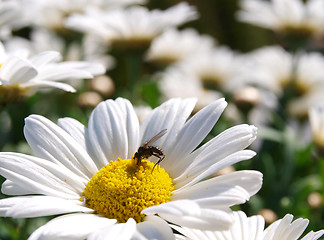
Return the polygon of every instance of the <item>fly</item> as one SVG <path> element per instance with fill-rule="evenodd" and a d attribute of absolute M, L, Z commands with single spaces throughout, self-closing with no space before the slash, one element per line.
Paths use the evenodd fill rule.
<path fill-rule="evenodd" d="M 140 164 L 142 159 L 149 158 L 150 156 L 154 156 L 158 158 L 159 159 L 155 164 L 152 170 L 153 171 L 155 166 L 159 164 L 165 157 L 162 150 L 158 147 L 154 146 L 151 145 L 167 133 L 167 129 L 163 129 L 163 130 L 151 138 L 151 139 L 140 146 L 137 151 L 134 155 L 134 159 L 135 157 L 137 161 L 137 165 L 139 165 Z"/>

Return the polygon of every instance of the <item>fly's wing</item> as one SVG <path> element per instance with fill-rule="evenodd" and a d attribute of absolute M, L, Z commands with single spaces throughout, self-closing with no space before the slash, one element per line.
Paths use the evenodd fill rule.
<path fill-rule="evenodd" d="M 154 136 L 148 141 L 144 144 L 142 145 L 145 147 L 146 147 L 153 144 L 155 142 L 164 135 L 166 134 L 167 130 L 168 129 L 163 129 L 163 130 L 159 132 L 159 133 Z"/>

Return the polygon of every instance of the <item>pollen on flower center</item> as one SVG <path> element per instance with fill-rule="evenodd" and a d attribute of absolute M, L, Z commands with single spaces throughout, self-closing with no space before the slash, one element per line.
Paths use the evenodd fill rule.
<path fill-rule="evenodd" d="M 85 189 L 84 194 L 87 206 L 93 209 L 98 213 L 108 218 L 116 219 L 120 222 L 125 222 L 130 218 L 132 218 L 139 222 L 143 221 L 144 215 L 140 213 L 143 209 L 169 201 L 171 193 L 174 189 L 174 186 L 170 177 L 165 171 L 164 169 L 157 165 L 153 171 L 154 164 L 146 160 L 142 160 L 140 165 L 137 165 L 134 158 L 125 160 L 122 160 L 118 158 L 117 161 L 112 161 L 95 174 L 88 183 Z"/>

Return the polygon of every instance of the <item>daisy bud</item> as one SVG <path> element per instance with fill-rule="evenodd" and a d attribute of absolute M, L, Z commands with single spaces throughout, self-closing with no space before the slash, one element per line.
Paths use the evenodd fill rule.
<path fill-rule="evenodd" d="M 88 107 L 92 108 L 96 106 L 103 100 L 101 96 L 98 93 L 94 92 L 84 92 L 78 97 L 78 101 L 77 101 L 79 106 L 84 107 Z"/>
<path fill-rule="evenodd" d="M 100 93 L 101 95 L 106 97 L 110 96 L 114 93 L 115 89 L 115 86 L 113 80 L 109 77 L 104 75 L 93 78 L 89 82 L 89 86 L 90 90 Z"/>
<path fill-rule="evenodd" d="M 312 193 L 308 195 L 307 200 L 308 204 L 313 208 L 319 208 L 322 204 L 322 197 L 320 193 L 316 192 L 312 192 Z"/>
<path fill-rule="evenodd" d="M 268 225 L 269 225 L 278 219 L 277 215 L 273 210 L 269 209 L 264 208 L 266 209 L 262 209 L 257 213 L 260 215 L 265 219 L 265 223 Z"/>
<path fill-rule="evenodd" d="M 260 102 L 260 93 L 258 89 L 254 87 L 248 86 L 247 87 L 241 88 L 237 90 L 233 93 L 233 100 L 238 107 L 243 110 L 249 110 L 255 106 Z"/>

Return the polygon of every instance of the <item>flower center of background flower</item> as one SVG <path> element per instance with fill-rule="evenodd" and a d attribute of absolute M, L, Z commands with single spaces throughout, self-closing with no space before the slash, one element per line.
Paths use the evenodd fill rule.
<path fill-rule="evenodd" d="M 11 84 L 13 85 L 5 84 L 0 82 L 0 105 L 2 104 L 6 104 L 11 102 L 15 102 L 19 101 L 22 97 L 27 96 L 28 88 L 23 88 L 18 84 Z"/>
<path fill-rule="evenodd" d="M 87 206 L 93 209 L 98 213 L 108 218 L 116 219 L 120 222 L 125 222 L 130 218 L 132 218 L 139 222 L 143 221 L 145 215 L 140 213 L 143 209 L 169 201 L 171 193 L 174 189 L 174 186 L 170 177 L 166 171 L 158 165 L 153 169 L 154 165 L 151 161 L 142 160 L 139 166 L 134 158 L 125 160 L 122 160 L 118 158 L 117 161 L 112 161 L 95 174 L 88 183 L 83 194 L 84 194 Z"/>

